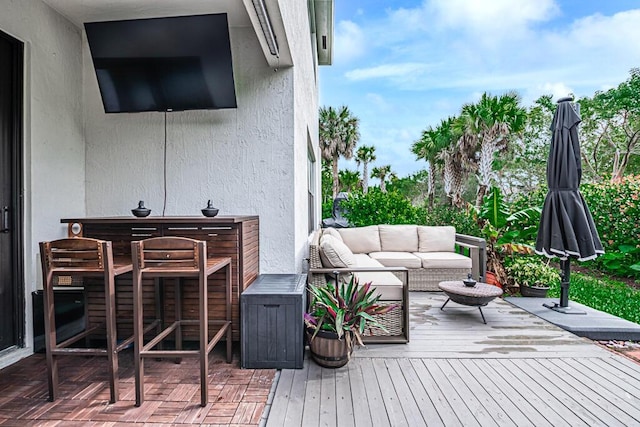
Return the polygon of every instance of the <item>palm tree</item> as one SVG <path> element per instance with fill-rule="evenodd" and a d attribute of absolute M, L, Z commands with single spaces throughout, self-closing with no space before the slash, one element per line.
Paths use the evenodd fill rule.
<path fill-rule="evenodd" d="M 454 145 L 457 135 L 454 131 L 453 124 L 455 118 L 450 117 L 445 120 L 442 120 L 436 128 L 430 127 L 422 132 L 420 140 L 416 141 L 412 146 L 412 152 L 416 155 L 418 159 L 424 159 L 428 164 L 428 200 L 429 206 L 433 206 L 434 197 L 436 172 L 438 165 L 442 165 L 444 185 L 445 192 L 450 198 L 454 180 L 453 178 L 455 171 L 458 166 L 453 163 L 454 159 L 452 151 L 445 151 Z"/>
<path fill-rule="evenodd" d="M 332 190 L 333 198 L 337 197 L 339 186 L 338 160 L 340 156 L 350 159 L 353 155 L 353 151 L 360 137 L 358 129 L 359 122 L 358 118 L 353 115 L 346 106 L 342 106 L 337 109 L 321 107 L 319 115 L 319 142 L 323 159 L 331 162 L 332 170 L 333 186 Z"/>
<path fill-rule="evenodd" d="M 376 160 L 375 150 L 375 146 L 365 146 L 363 145 L 358 148 L 356 152 L 356 157 L 355 159 L 358 166 L 362 163 L 363 164 L 362 181 L 362 186 L 363 192 L 365 195 L 368 191 L 368 180 L 369 176 L 368 171 L 368 164 Z"/>
<path fill-rule="evenodd" d="M 458 147 L 464 158 L 474 164 L 473 169 L 477 170 L 478 186 L 476 205 L 478 209 L 482 204 L 484 196 L 494 181 L 493 163 L 495 156 L 508 150 L 511 135 L 521 132 L 524 128 L 526 121 L 526 110 L 519 105 L 520 101 L 519 95 L 513 91 L 497 97 L 484 93 L 477 103 L 463 105 L 459 125 L 464 133 L 458 143 Z"/>
<path fill-rule="evenodd" d="M 391 174 L 391 166 L 389 165 L 378 167 L 374 167 L 372 170 L 371 177 L 380 179 L 380 188 L 381 192 L 386 193 L 386 184 L 385 180 L 387 176 Z"/>
<path fill-rule="evenodd" d="M 361 182 L 359 173 L 356 171 L 345 170 L 341 170 L 339 173 L 339 177 L 340 191 L 352 192 L 360 186 Z"/>

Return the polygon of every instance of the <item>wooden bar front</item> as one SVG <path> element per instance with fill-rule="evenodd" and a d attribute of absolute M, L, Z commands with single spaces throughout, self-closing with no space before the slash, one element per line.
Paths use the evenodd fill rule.
<path fill-rule="evenodd" d="M 206 241 L 208 257 L 229 256 L 232 260 L 232 327 L 234 340 L 240 340 L 240 326 L 239 307 L 240 295 L 259 275 L 259 220 L 257 216 L 222 216 L 213 218 L 203 217 L 147 217 L 143 218 L 129 217 L 79 218 L 62 219 L 61 222 L 68 224 L 68 236 L 82 236 L 112 241 L 114 256 L 131 256 L 131 241 L 162 236 L 180 236 Z M 130 274 L 117 281 L 117 294 L 118 336 L 129 336 L 132 331 L 132 281 Z M 213 275 L 209 280 L 215 282 L 208 297 L 211 320 L 220 320 L 224 318 L 224 271 Z M 87 286 L 87 310 L 90 323 L 97 322 L 104 318 L 104 305 L 99 293 L 99 287 Z M 155 301 L 154 296 L 154 281 L 146 280 L 143 285 L 145 313 L 153 313 Z M 173 310 L 173 286 L 167 280 L 163 295 L 165 302 L 165 322 L 171 322 Z M 183 302 L 185 315 L 192 312 L 197 319 L 197 291 L 195 300 L 186 296 Z"/>

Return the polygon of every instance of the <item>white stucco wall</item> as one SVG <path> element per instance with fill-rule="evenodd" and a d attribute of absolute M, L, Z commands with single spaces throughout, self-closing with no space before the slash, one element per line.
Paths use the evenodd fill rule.
<path fill-rule="evenodd" d="M 304 269 L 308 266 L 304 260 L 308 255 L 308 239 L 309 235 L 308 212 L 308 161 L 309 141 L 315 156 L 317 184 L 316 195 L 316 227 L 319 222 L 320 212 L 320 192 L 319 181 L 321 160 L 320 162 L 318 139 L 318 101 L 317 68 L 312 45 L 316 40 L 312 38 L 308 13 L 308 4 L 304 2 L 288 2 L 285 7 L 284 2 L 280 2 L 282 15 L 287 34 L 296 35 L 288 38 L 289 45 L 294 63 L 294 94 L 293 98 L 294 124 L 294 180 L 295 184 L 294 193 L 294 207 L 296 218 L 294 225 L 295 254 L 297 269 Z"/>
<path fill-rule="evenodd" d="M 255 33 L 249 28 L 231 28 L 232 53 L 238 108 L 225 110 L 176 112 L 167 114 L 167 198 L 166 215 L 199 215 L 208 198 L 220 209 L 220 214 L 255 214 L 260 216 L 261 273 L 272 273 L 300 271 L 302 263 L 297 254 L 302 249 L 298 229 L 306 226 L 306 206 L 300 211 L 297 206 L 300 192 L 295 185 L 306 185 L 306 135 L 296 127 L 294 116 L 294 67 L 275 71 L 269 68 L 260 50 Z M 86 140 L 87 216 L 130 215 L 130 210 L 141 199 L 155 216 L 162 214 L 163 196 L 163 175 L 164 113 L 105 114 L 99 96 L 99 91 L 86 42 L 84 48 L 84 96 Z M 298 171 L 300 147 L 304 147 L 304 172 Z"/>
<path fill-rule="evenodd" d="M 1 1 L 0 30 L 25 43 L 25 96 L 24 145 L 24 178 L 25 246 L 24 261 L 25 271 L 26 349 L 0 359 L 0 368 L 31 351 L 32 341 L 32 327 L 31 292 L 37 288 L 41 282 L 38 253 L 38 242 L 63 237 L 67 229 L 60 224 L 60 219 L 71 214 L 84 214 L 85 187 L 84 182 L 84 146 L 82 112 L 81 106 L 82 78 L 81 33 L 78 29 L 39 0 L 22 0 L 18 1 Z"/>

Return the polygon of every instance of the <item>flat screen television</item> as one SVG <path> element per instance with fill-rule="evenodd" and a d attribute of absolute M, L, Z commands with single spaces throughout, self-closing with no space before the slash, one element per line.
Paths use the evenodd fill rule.
<path fill-rule="evenodd" d="M 227 14 L 209 14 L 202 15 L 85 23 L 85 28 L 104 108 L 106 113 L 237 108 L 236 102 Z"/>

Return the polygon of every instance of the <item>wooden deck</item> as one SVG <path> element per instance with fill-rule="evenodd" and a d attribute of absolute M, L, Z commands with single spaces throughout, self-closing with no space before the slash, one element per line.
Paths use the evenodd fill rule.
<path fill-rule="evenodd" d="M 439 309 L 446 297 L 440 294 L 412 292 L 411 297 L 411 343 L 395 345 L 370 345 L 365 349 L 357 349 L 351 362 L 341 369 L 321 368 L 308 359 L 303 370 L 282 370 L 266 426 L 486 426 L 593 426 L 640 425 L 640 366 L 589 341 L 566 332 L 498 299 L 483 309 L 488 325 L 482 323 L 478 309 L 449 303 L 443 311 Z"/>
<path fill-rule="evenodd" d="M 61 360 L 61 399 L 48 403 L 44 355 L 36 354 L 0 371 L 0 426 L 113 426 L 134 424 L 144 426 L 189 425 L 259 425 L 268 413 L 267 426 L 401 426 L 440 425 L 593 426 L 640 425 L 640 366 L 589 341 L 563 331 L 498 299 L 483 309 L 488 325 L 482 323 L 478 309 L 449 303 L 444 311 L 438 310 L 446 298 L 440 294 L 413 292 L 411 296 L 411 342 L 407 344 L 370 345 L 355 352 L 353 360 L 343 369 L 325 369 L 306 359 L 303 370 L 281 370 L 271 407 L 267 400 L 276 370 L 240 370 L 237 351 L 232 364 L 225 364 L 223 346 L 211 355 L 209 403 L 204 409 L 199 406 L 197 361 L 187 358 L 179 365 L 166 360 L 148 360 L 148 400 L 139 409 L 134 406 L 132 355 L 128 350 L 120 355 L 121 401 L 109 406 L 104 360 L 100 358 L 67 358 Z"/>
<path fill-rule="evenodd" d="M 239 368 L 239 352 L 235 353 L 233 363 L 227 364 L 225 360 L 225 347 L 222 343 L 216 347 L 210 356 L 208 406 L 200 407 L 199 376 L 198 359 L 186 357 L 179 365 L 168 360 L 148 359 L 145 364 L 146 401 L 139 407 L 135 407 L 133 355 L 131 349 L 120 352 L 120 401 L 109 405 L 109 391 L 105 358 L 94 357 L 68 357 L 60 359 L 60 398 L 53 402 L 48 401 L 45 354 L 35 354 L 0 371 L 0 426 L 111 426 L 132 425 L 141 426 L 198 425 L 223 425 L 256 426 L 260 424 L 276 372 L 275 369 L 256 370 Z"/>

